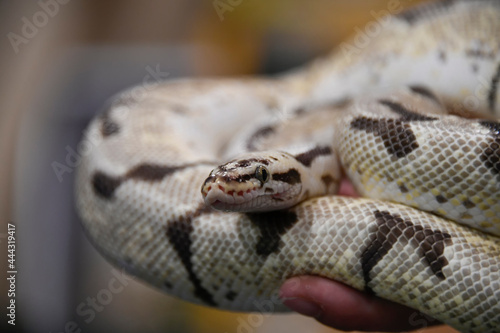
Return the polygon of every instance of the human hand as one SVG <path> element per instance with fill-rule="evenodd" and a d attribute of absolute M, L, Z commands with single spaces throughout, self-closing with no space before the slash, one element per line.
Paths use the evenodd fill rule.
<path fill-rule="evenodd" d="M 317 276 L 303 276 L 290 278 L 281 286 L 280 297 L 285 305 L 296 312 L 312 317 L 323 324 L 334 328 L 346 331 L 356 330 L 361 331 L 372 331 L 399 332 L 420 329 L 432 325 L 440 324 L 435 320 L 425 316 L 413 309 L 361 292 L 341 283 Z"/>

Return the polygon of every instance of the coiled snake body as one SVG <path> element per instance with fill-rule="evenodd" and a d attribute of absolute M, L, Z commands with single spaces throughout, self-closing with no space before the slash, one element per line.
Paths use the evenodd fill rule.
<path fill-rule="evenodd" d="M 444 1 L 411 10 L 389 19 L 387 25 L 361 52 L 347 55 L 340 51 L 301 70 L 278 78 L 188 79 L 169 82 L 147 88 L 133 88 L 114 98 L 109 108 L 93 120 L 85 135 L 99 139 L 82 160 L 76 179 L 77 204 L 87 234 L 104 256 L 152 285 L 188 301 L 237 311 L 258 311 L 261 303 L 274 299 L 281 284 L 289 277 L 307 274 L 321 275 L 419 310 L 465 332 L 500 332 L 500 124 L 494 120 L 500 113 L 500 7 L 497 1 Z M 334 196 L 345 173 L 364 198 Z M 447 112 L 473 117 L 480 114 L 482 119 L 464 119 Z M 284 312 L 286 308 L 277 301 L 273 309 Z"/>

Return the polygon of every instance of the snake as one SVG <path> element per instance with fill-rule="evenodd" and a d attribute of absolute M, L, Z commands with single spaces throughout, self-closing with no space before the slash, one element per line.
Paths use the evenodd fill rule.
<path fill-rule="evenodd" d="M 187 301 L 224 310 L 248 312 L 262 311 L 262 304 L 272 304 L 272 312 L 288 311 L 277 296 L 280 285 L 292 276 L 315 275 L 339 281 L 356 289 L 413 308 L 463 332 L 500 332 L 500 123 L 496 120 L 500 114 L 500 1 L 445 0 L 417 6 L 373 22 L 371 30 L 367 30 L 368 42 L 359 45 L 355 39 L 341 44 L 332 54 L 297 69 L 275 76 L 260 76 L 174 79 L 133 87 L 115 95 L 89 125 L 81 142 L 85 148 L 76 174 L 75 187 L 76 204 L 85 232 L 92 243 L 107 260 L 152 286 Z M 340 185 L 348 178 L 360 197 L 337 195 Z"/>

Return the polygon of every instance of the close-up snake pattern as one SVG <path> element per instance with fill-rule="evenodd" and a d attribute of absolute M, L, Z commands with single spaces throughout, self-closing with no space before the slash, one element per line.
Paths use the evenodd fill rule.
<path fill-rule="evenodd" d="M 463 332 L 500 332 L 500 123 L 495 120 L 500 116 L 500 1 L 445 0 L 415 7 L 386 19 L 364 48 L 341 49 L 298 70 L 274 77 L 217 78 L 188 78 L 132 88 L 112 99 L 106 109 L 92 120 L 85 135 L 98 142 L 82 159 L 76 178 L 76 202 L 86 232 L 93 244 L 108 260 L 155 287 L 190 302 L 235 311 L 258 311 L 263 301 L 274 299 L 286 278 L 303 275 L 316 275 L 339 281 L 357 289 L 415 309 Z M 343 179 L 349 179 L 361 198 L 335 195 Z M 288 311 L 278 301 L 273 311 Z"/>

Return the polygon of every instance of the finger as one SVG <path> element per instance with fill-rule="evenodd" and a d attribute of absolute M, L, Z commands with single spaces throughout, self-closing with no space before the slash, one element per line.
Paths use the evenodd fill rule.
<path fill-rule="evenodd" d="M 280 291 L 280 296 L 284 304 L 291 309 L 304 315 L 313 317 L 325 325 L 346 331 L 353 330 L 399 332 L 407 330 L 414 330 L 421 327 L 416 327 L 415 323 L 422 324 L 422 315 L 417 311 L 401 305 L 366 294 L 340 283 L 324 278 L 314 276 L 293 277 L 284 283 Z M 438 323 L 431 319 L 434 325 Z"/>

